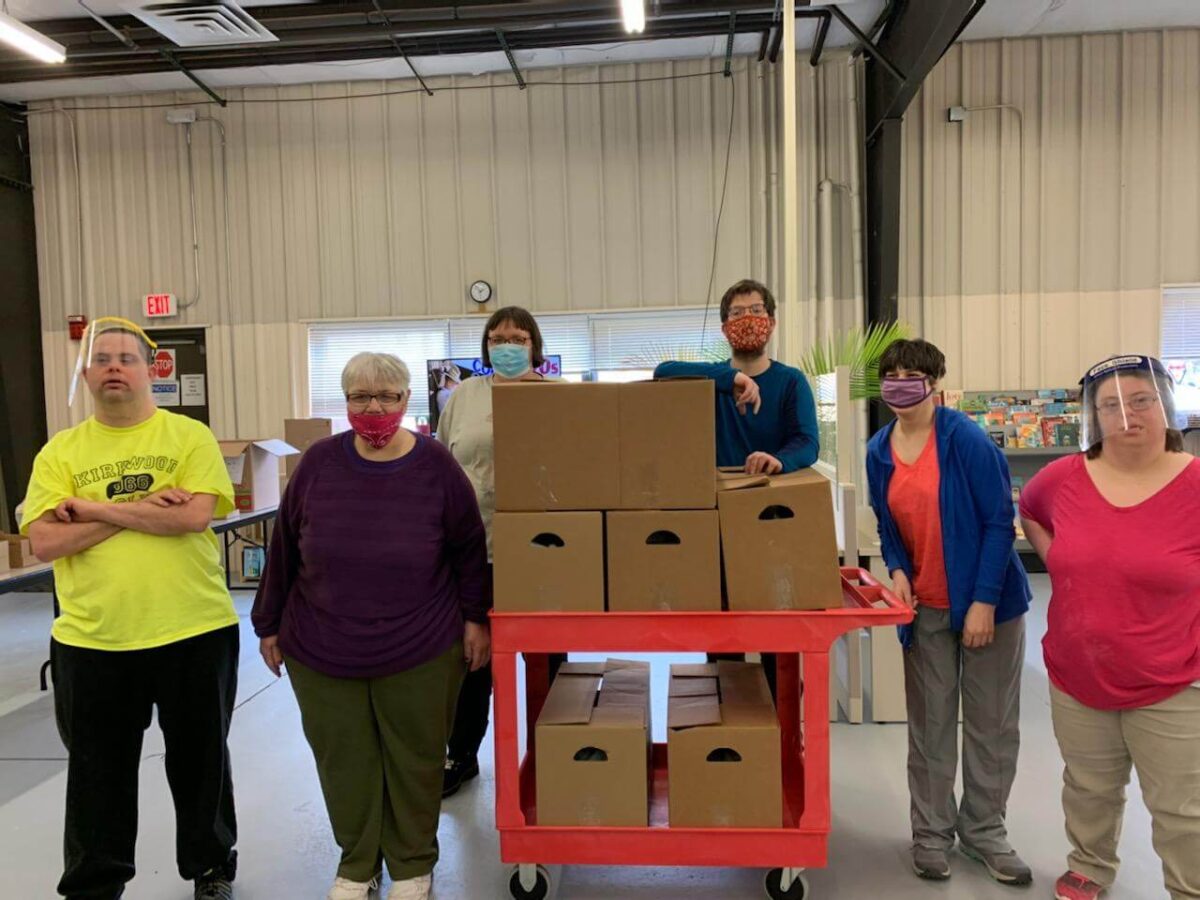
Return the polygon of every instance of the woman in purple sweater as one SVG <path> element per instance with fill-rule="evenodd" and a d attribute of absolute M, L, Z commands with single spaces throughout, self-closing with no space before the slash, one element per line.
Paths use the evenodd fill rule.
<path fill-rule="evenodd" d="M 409 397 L 409 373 L 403 362 L 390 354 L 362 353 L 350 360 L 341 376 L 352 430 L 318 442 L 306 452 L 285 490 L 252 617 L 265 663 L 277 675 L 285 664 L 300 707 L 304 731 L 313 751 L 332 829 L 343 856 L 327 900 L 363 900 L 378 886 L 384 861 L 394 882 L 387 900 L 427 900 L 438 852 L 437 843 L 445 746 L 465 668 L 478 669 L 489 661 L 485 533 L 472 485 L 448 451 L 432 439 L 400 428 Z"/>

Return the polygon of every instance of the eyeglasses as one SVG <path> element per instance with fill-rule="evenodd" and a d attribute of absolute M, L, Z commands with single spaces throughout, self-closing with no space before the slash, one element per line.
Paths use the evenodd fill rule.
<path fill-rule="evenodd" d="M 767 310 L 765 304 L 755 304 L 748 307 L 731 307 L 728 313 L 729 319 L 737 319 L 749 314 L 755 316 L 762 316 L 766 314 Z"/>
<path fill-rule="evenodd" d="M 489 336 L 487 340 L 488 347 L 495 347 L 505 345 L 527 346 L 531 344 L 531 339 L 527 337 L 516 336 L 508 337 L 495 337 Z"/>
<path fill-rule="evenodd" d="M 1151 394 L 1140 394 L 1128 399 L 1124 405 L 1134 411 L 1141 412 L 1150 408 L 1158 402 L 1158 396 Z M 1119 399 L 1108 399 L 1097 404 L 1097 408 L 1102 415 L 1116 415 L 1121 411 L 1122 403 Z"/>
<path fill-rule="evenodd" d="M 393 392 L 370 393 L 362 392 L 355 392 L 346 395 L 347 404 L 350 409 L 357 412 L 365 411 L 370 405 L 372 400 L 377 400 L 382 408 L 396 407 L 405 399 L 405 394 Z"/>

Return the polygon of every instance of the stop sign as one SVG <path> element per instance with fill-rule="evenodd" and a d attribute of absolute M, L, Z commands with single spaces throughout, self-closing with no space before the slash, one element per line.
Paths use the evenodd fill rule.
<path fill-rule="evenodd" d="M 174 351 L 163 349 L 157 351 L 154 361 L 155 371 L 155 377 L 160 380 L 167 380 L 173 378 L 175 367 Z"/>

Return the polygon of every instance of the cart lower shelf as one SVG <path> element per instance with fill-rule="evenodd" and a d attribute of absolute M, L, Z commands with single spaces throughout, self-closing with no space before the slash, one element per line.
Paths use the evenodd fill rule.
<path fill-rule="evenodd" d="M 527 825 L 500 829 L 502 859 L 550 864 L 611 864 L 618 859 L 622 865 L 671 866 L 775 866 L 818 867 L 826 865 L 827 829 L 801 827 L 804 799 L 802 762 L 794 756 L 783 777 L 784 819 L 778 828 L 692 828 L 670 827 L 668 817 L 668 777 L 666 744 L 655 744 L 648 827 L 564 826 L 536 825 L 535 761 L 527 755 L 521 770 L 521 803 Z"/>

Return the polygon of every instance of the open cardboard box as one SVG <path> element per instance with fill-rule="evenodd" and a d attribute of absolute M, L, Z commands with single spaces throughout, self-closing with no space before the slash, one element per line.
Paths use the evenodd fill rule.
<path fill-rule="evenodd" d="M 672 827 L 780 828 L 783 814 L 780 727 L 761 664 L 723 661 L 715 664 L 672 665 L 668 703 L 669 822 Z"/>
<path fill-rule="evenodd" d="M 561 666 L 535 725 L 536 756 L 537 824 L 563 826 L 648 826 L 651 766 L 650 673 L 649 663 L 611 659 L 603 663 L 566 663 Z"/>
<path fill-rule="evenodd" d="M 248 512 L 277 506 L 280 499 L 279 459 L 298 454 L 299 450 L 282 440 L 218 441 L 235 493 L 235 507 L 240 512 Z"/>
<path fill-rule="evenodd" d="M 840 607 L 843 603 L 831 487 L 827 478 L 808 468 L 782 476 L 754 476 L 724 472 L 719 475 L 718 505 L 729 610 L 820 610 Z"/>
<path fill-rule="evenodd" d="M 496 508 L 501 511 L 606 510 L 625 509 L 712 509 L 715 504 L 715 483 L 710 461 L 715 457 L 714 385 L 707 378 L 625 383 L 519 383 L 498 386 L 493 393 L 493 422 L 495 446 Z"/>

